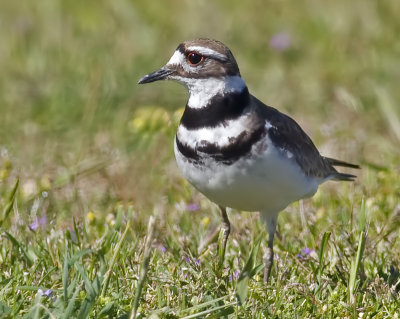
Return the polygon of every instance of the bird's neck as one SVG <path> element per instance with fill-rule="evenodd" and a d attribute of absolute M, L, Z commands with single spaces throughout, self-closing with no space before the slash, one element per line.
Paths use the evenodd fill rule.
<path fill-rule="evenodd" d="M 244 90 L 248 91 L 246 85 L 244 81 L 239 74 L 234 76 L 216 77 L 207 78 L 203 79 L 188 79 L 185 83 L 189 91 L 189 99 L 187 105 L 187 107 L 195 109 L 200 109 L 205 107 L 209 105 L 211 101 L 217 97 L 223 97 L 229 94 L 241 94 Z"/>
<path fill-rule="evenodd" d="M 215 127 L 223 124 L 230 120 L 238 119 L 250 107 L 251 101 L 251 97 L 243 80 L 239 76 L 235 79 L 229 79 L 228 81 L 212 80 L 208 79 L 206 85 L 201 89 L 194 86 L 191 90 L 190 96 L 180 123 L 182 125 L 188 129 L 196 129 L 204 127 Z M 214 81 L 214 85 L 210 84 Z"/>

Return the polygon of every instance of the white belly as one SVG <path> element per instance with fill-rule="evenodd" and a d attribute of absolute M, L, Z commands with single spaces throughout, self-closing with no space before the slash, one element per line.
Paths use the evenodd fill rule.
<path fill-rule="evenodd" d="M 175 141 L 175 155 L 178 167 L 190 183 L 211 200 L 219 205 L 247 211 L 262 211 L 266 213 L 277 213 L 293 202 L 302 198 L 312 196 L 317 190 L 319 183 L 316 179 L 306 177 L 295 162 L 291 159 L 283 155 L 267 141 L 268 147 L 253 158 L 243 157 L 231 165 L 226 165 L 211 159 L 205 160 L 203 165 L 194 164 L 186 160 L 178 150 Z"/>

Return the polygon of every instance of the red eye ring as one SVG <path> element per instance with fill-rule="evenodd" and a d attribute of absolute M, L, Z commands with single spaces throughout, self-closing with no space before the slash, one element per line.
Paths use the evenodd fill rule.
<path fill-rule="evenodd" d="M 199 64 L 204 60 L 204 56 L 196 52 L 190 52 L 186 55 L 187 61 L 190 65 L 195 66 Z"/>

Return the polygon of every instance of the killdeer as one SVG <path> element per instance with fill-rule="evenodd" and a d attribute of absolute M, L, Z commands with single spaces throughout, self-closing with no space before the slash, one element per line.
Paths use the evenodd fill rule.
<path fill-rule="evenodd" d="M 320 184 L 328 180 L 353 181 L 356 176 L 339 172 L 333 167 L 338 166 L 358 168 L 358 166 L 321 155 L 309 137 L 293 119 L 274 108 L 266 105 L 250 94 L 246 85 L 240 74 L 236 60 L 230 50 L 221 42 L 209 39 L 197 39 L 180 44 L 166 65 L 160 69 L 141 78 L 139 84 L 148 83 L 160 80 L 175 80 L 184 85 L 189 90 L 189 97 L 175 137 L 174 149 L 177 165 L 187 180 L 202 193 L 221 208 L 224 234 L 222 244 L 224 254 L 230 230 L 230 224 L 225 207 L 248 211 L 259 211 L 261 217 L 266 223 L 269 236 L 264 258 L 265 267 L 263 280 L 268 281 L 273 263 L 273 244 L 278 214 L 294 201 L 314 195 Z"/>

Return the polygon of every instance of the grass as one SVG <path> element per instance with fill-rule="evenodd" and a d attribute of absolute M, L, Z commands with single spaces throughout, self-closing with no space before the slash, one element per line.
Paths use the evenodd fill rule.
<path fill-rule="evenodd" d="M 74 2 L 46 0 L 38 2 L 1 1 L 0 9 L 0 207 L 0 318 L 131 318 L 135 312 L 137 318 L 399 318 L 400 249 L 398 238 L 400 222 L 399 80 L 399 7 L 396 0 L 380 1 L 291 2 L 189 1 L 96 1 Z M 278 222 L 279 237 L 275 241 L 276 257 L 270 284 L 264 285 L 260 269 L 267 233 L 256 213 L 230 211 L 232 229 L 224 260 L 218 253 L 219 214 L 217 208 L 189 185 L 178 172 L 173 158 L 172 141 L 187 95 L 182 87 L 170 82 L 137 87 L 137 79 L 166 62 L 180 41 L 200 36 L 217 38 L 229 45 L 238 61 L 249 88 L 259 98 L 293 116 L 312 137 L 324 155 L 360 163 L 362 168 L 355 183 L 327 183 L 312 199 L 293 204 L 280 214 Z M 288 49 L 280 49 L 270 44 L 271 37 L 283 34 L 290 39 Z"/>

